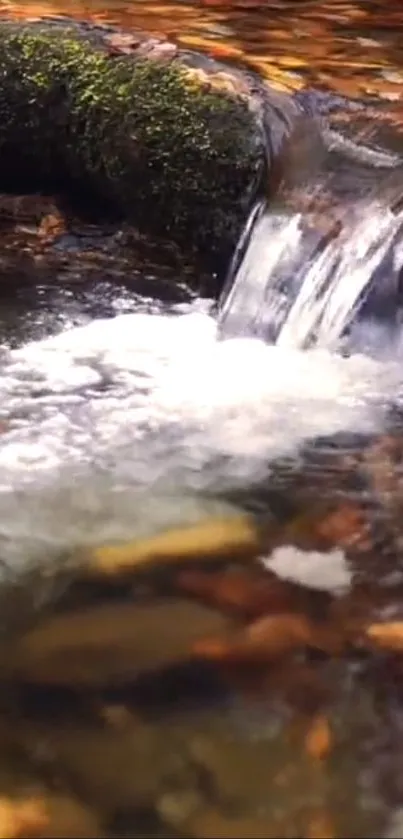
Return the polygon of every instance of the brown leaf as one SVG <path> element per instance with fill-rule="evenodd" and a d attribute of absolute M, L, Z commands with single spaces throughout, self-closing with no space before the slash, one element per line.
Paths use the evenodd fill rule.
<path fill-rule="evenodd" d="M 393 621 L 395 622 L 383 623 L 375 623 L 371 625 L 366 629 L 365 634 L 366 636 L 372 644 L 382 649 L 394 652 L 399 652 L 403 651 L 403 621 Z"/>
<path fill-rule="evenodd" d="M 246 618 L 257 618 L 271 612 L 283 612 L 288 610 L 292 604 L 291 586 L 271 574 L 255 574 L 242 569 L 229 572 L 208 573 L 194 570 L 184 571 L 178 575 L 177 584 L 180 590 L 195 595 L 204 602 L 224 610 L 234 611 Z"/>
<path fill-rule="evenodd" d="M 310 817 L 306 831 L 304 835 L 306 839 L 335 839 L 335 832 L 330 815 L 325 812 L 318 812 Z"/>
<path fill-rule="evenodd" d="M 362 509 L 352 504 L 343 504 L 332 510 L 318 509 L 309 514 L 303 514 L 292 521 L 286 531 L 286 537 L 282 534 L 282 544 L 286 541 L 303 549 L 314 550 L 326 550 L 335 547 L 365 551 L 371 547 L 370 526 Z"/>
<path fill-rule="evenodd" d="M 249 626 L 237 635 L 229 638 L 207 639 L 196 644 L 194 648 L 195 653 L 208 659 L 226 662 L 243 663 L 263 663 L 275 658 L 290 654 L 309 646 L 329 652 L 339 652 L 342 641 L 326 627 L 312 622 L 302 614 L 285 613 L 272 616 L 265 617 Z"/>
<path fill-rule="evenodd" d="M 44 830 L 47 826 L 48 818 L 43 802 L 34 798 L 21 801 L 13 801 L 12 799 L 0 798 L 0 835 L 1 839 L 19 839 L 25 837 L 29 839 L 42 836 Z"/>
<path fill-rule="evenodd" d="M 317 714 L 311 722 L 310 726 L 305 738 L 305 748 L 308 755 L 316 760 L 322 760 L 328 755 L 331 748 L 332 739 L 330 726 L 327 717 L 322 714 Z"/>
<path fill-rule="evenodd" d="M 67 225 L 66 220 L 62 214 L 57 212 L 53 212 L 43 216 L 38 228 L 38 236 L 43 243 L 48 243 L 67 231 Z"/>
<path fill-rule="evenodd" d="M 0 798 L 0 839 L 61 839 L 65 837 L 72 839 L 99 839 L 102 835 L 98 822 L 92 811 L 70 796 L 49 794 L 45 789 L 34 795 L 24 798 Z"/>

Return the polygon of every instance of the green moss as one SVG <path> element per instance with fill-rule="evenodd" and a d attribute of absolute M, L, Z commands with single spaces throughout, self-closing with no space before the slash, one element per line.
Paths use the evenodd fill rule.
<path fill-rule="evenodd" d="M 112 57 L 73 30 L 52 31 L 36 26 L 8 29 L 0 24 L 0 180 L 15 172 L 47 181 L 71 181 L 112 202 L 127 216 L 143 227 L 199 250 L 227 255 L 237 238 L 264 156 L 255 119 L 244 101 L 211 90 L 206 92 L 190 81 L 182 64 Z"/>

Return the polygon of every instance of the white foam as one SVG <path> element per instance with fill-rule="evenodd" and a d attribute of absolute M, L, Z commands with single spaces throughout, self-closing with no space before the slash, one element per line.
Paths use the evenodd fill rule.
<path fill-rule="evenodd" d="M 31 543 L 46 533 L 62 543 L 77 538 L 94 538 L 94 532 L 116 537 L 122 528 L 142 532 L 154 527 L 156 522 L 191 517 L 206 503 L 198 494 L 258 477 L 274 457 L 295 451 L 306 439 L 347 429 L 369 431 L 381 423 L 386 400 L 396 393 L 401 364 L 382 365 L 362 355 L 346 359 L 323 350 L 301 351 L 269 346 L 256 339 L 217 340 L 215 320 L 209 315 L 197 312 L 180 315 L 134 314 L 99 320 L 11 352 L 0 363 L 0 410 L 6 426 L 0 444 L 0 539 L 10 541 L 24 533 Z"/>
<path fill-rule="evenodd" d="M 327 591 L 334 593 L 342 593 L 349 588 L 352 578 L 352 571 L 348 564 L 344 551 L 338 548 L 326 552 L 304 551 L 290 545 L 284 545 L 275 549 L 270 556 L 263 560 L 264 566 L 282 578 L 315 589 Z"/>

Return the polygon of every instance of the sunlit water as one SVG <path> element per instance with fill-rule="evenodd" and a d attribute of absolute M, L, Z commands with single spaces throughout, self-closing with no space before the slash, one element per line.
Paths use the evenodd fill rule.
<path fill-rule="evenodd" d="M 351 326 L 363 302 L 375 289 L 379 297 L 382 288 L 384 298 L 397 307 L 397 289 L 403 262 L 402 239 L 403 213 L 394 211 L 383 202 L 359 203 L 343 212 L 340 229 L 332 231 L 330 222 L 328 235 L 319 229 L 317 220 L 311 223 L 302 213 L 279 212 L 261 207 L 255 210 L 245 234 L 246 247 L 229 279 L 220 307 L 220 327 L 222 335 L 251 335 L 276 342 L 277 346 L 301 349 L 314 345 L 336 350 L 347 328 Z"/>

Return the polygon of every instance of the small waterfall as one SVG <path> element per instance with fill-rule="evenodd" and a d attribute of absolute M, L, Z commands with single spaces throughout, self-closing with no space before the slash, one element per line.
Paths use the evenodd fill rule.
<path fill-rule="evenodd" d="M 237 250 L 219 305 L 220 334 L 226 337 L 253 336 L 285 347 L 302 349 L 315 345 L 331 349 L 336 346 L 369 296 L 374 296 L 374 306 L 382 307 L 382 301 L 396 302 L 400 271 L 403 264 L 403 254 L 400 242 L 403 238 L 403 209 L 396 211 L 376 200 L 348 206 L 338 219 L 328 223 L 325 214 L 321 217 L 295 212 L 287 208 L 271 209 L 261 204 L 254 209 Z"/>

